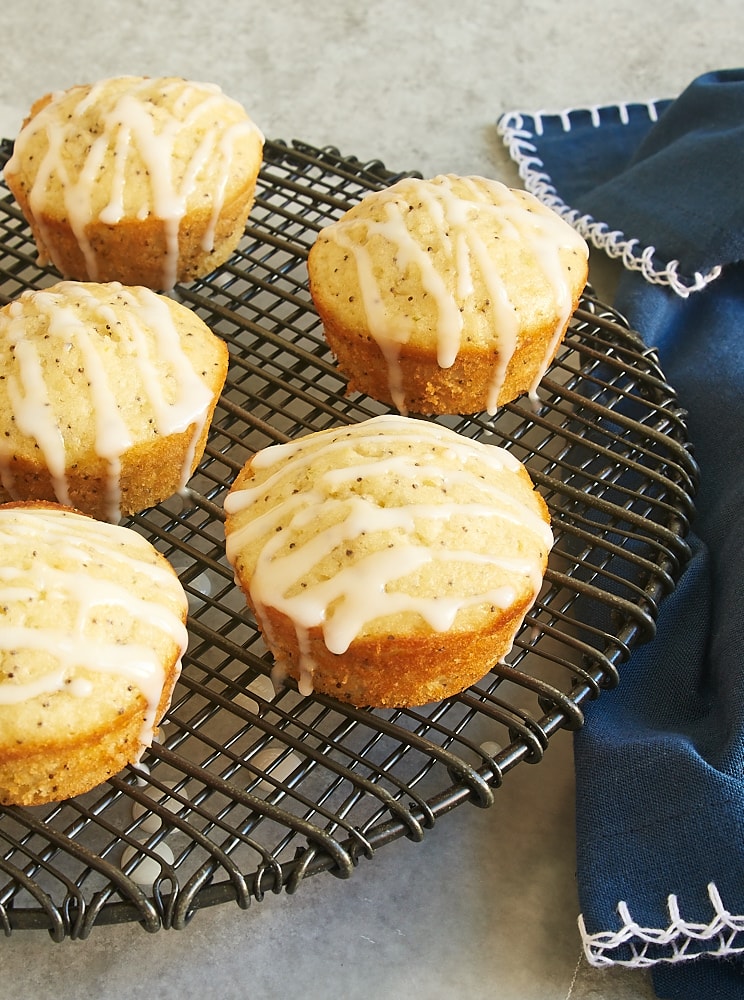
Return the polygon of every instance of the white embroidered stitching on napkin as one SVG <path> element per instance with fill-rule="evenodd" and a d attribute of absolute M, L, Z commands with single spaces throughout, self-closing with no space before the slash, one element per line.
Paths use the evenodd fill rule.
<path fill-rule="evenodd" d="M 744 931 L 744 916 L 733 916 L 725 907 L 715 884 L 711 882 L 707 888 L 714 915 L 709 924 L 686 922 L 681 916 L 676 895 L 669 895 L 667 904 L 670 920 L 668 927 L 659 929 L 643 927 L 634 921 L 625 902 L 619 901 L 617 909 L 624 926 L 617 932 L 587 933 L 583 915 L 579 915 L 578 922 L 584 950 L 589 964 L 596 967 L 619 965 L 639 968 L 650 966 L 660 961 L 677 962 L 699 958 L 702 954 L 711 958 L 744 953 L 744 941 L 736 944 L 736 937 Z M 631 957 L 620 959 L 612 954 L 621 947 L 630 949 Z M 653 955 L 647 954 L 650 946 L 654 948 Z M 660 956 L 659 949 L 666 949 L 666 954 Z"/>
<path fill-rule="evenodd" d="M 594 127 L 600 126 L 602 108 L 596 107 L 566 110 L 557 113 L 539 112 L 533 114 L 514 111 L 501 116 L 497 123 L 498 132 L 517 166 L 526 189 L 542 202 L 557 212 L 586 239 L 613 258 L 620 258 L 627 269 L 640 271 L 650 283 L 667 285 L 683 299 L 704 288 L 721 274 L 722 267 L 716 266 L 706 273 L 697 272 L 690 278 L 679 275 L 679 260 L 673 259 L 661 265 L 655 261 L 656 248 L 652 246 L 643 247 L 638 239 L 630 237 L 587 214 L 582 215 L 563 201 L 558 194 L 530 138 L 542 134 L 544 117 L 559 118 L 565 131 L 570 131 L 574 113 L 590 114 Z M 656 121 L 658 117 L 656 103 L 652 101 L 640 106 L 646 108 L 651 120 Z M 623 123 L 628 121 L 628 104 L 613 105 Z"/>

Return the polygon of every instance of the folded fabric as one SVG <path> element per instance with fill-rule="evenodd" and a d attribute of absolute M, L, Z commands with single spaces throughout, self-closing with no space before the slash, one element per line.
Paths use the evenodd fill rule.
<path fill-rule="evenodd" d="M 587 709 L 585 726 L 575 737 L 577 797 L 577 875 L 581 909 L 580 926 L 587 958 L 595 965 L 651 966 L 657 995 L 685 1000 L 744 997 L 744 900 L 744 395 L 744 197 L 739 177 L 744 138 L 744 70 L 728 70 L 699 76 L 677 99 L 549 114 L 509 113 L 498 124 L 526 186 L 627 268 L 618 288 L 616 307 L 659 353 L 662 367 L 688 413 L 688 426 L 701 472 L 691 559 L 674 593 L 662 603 L 656 638 L 635 650 L 622 670 L 620 685 Z"/>
<path fill-rule="evenodd" d="M 628 268 L 641 271 L 648 281 L 669 285 L 683 296 L 700 289 L 720 275 L 722 265 L 744 259 L 744 205 L 740 196 L 741 151 L 744 147 L 740 70 L 726 70 L 699 76 L 678 99 L 570 110 L 556 115 L 513 112 L 499 119 L 499 128 L 520 170 L 526 187 L 570 221 L 594 245 L 621 259 Z"/>

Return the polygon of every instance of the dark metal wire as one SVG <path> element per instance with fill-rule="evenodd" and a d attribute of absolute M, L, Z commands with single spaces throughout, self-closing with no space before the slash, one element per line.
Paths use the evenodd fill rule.
<path fill-rule="evenodd" d="M 0 924 L 6 935 L 20 928 L 45 928 L 53 939 L 85 938 L 96 924 L 137 921 L 148 931 L 183 927 L 199 908 L 230 902 L 244 908 L 268 892 L 295 891 L 308 876 L 324 872 L 346 879 L 360 861 L 401 836 L 419 842 L 440 817 L 466 801 L 487 809 L 508 772 L 522 762 L 540 762 L 556 732 L 580 728 L 587 704 L 617 682 L 631 648 L 653 636 L 659 603 L 671 591 L 689 556 L 686 539 L 697 481 L 683 414 L 655 356 L 619 315 L 586 293 L 557 359 L 541 386 L 539 406 L 520 399 L 495 416 L 441 418 L 458 432 L 507 447 L 526 464 L 550 507 L 556 541 L 544 587 L 507 660 L 459 697 L 413 710 L 370 711 L 348 707 L 320 694 L 302 698 L 291 684 L 276 694 L 268 681 L 271 663 L 225 560 L 222 520 L 223 495 L 249 455 L 266 445 L 382 412 L 382 406 L 363 396 L 346 394 L 307 294 L 305 261 L 318 230 L 365 194 L 398 178 L 378 162 L 366 163 L 303 143 L 269 142 L 249 226 L 233 259 L 208 277 L 176 291 L 229 345 L 232 363 L 205 454 L 187 492 L 125 522 L 151 540 L 175 564 L 190 599 L 190 647 L 161 739 L 142 761 L 83 797 L 43 807 L 0 809 Z M 58 280 L 53 271 L 38 267 L 30 232 L 8 192 L 0 193 L 0 302 Z M 152 877 L 137 874 L 147 858 L 154 864 Z"/>

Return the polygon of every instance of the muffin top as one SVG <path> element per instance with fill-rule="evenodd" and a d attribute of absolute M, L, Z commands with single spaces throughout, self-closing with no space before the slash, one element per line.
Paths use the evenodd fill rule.
<path fill-rule="evenodd" d="M 143 536 L 128 528 L 107 524 L 57 505 L 33 504 L 0 506 L 0 744 L 9 754 L 102 725 L 130 706 L 132 699 L 144 699 L 142 744 L 149 745 L 160 705 L 166 664 L 179 663 L 186 645 L 187 602 L 182 586 L 169 564 Z"/>
<path fill-rule="evenodd" d="M 124 76 L 78 86 L 43 97 L 33 107 L 14 144 L 14 151 L 4 170 L 28 192 L 31 207 L 68 222 L 80 233 L 94 219 L 113 225 L 124 219 L 180 219 L 189 209 L 200 208 L 209 200 L 215 220 L 230 183 L 240 186 L 241 180 L 255 175 L 262 159 L 263 135 L 238 102 L 228 97 L 214 84 L 192 82 L 175 77 L 155 78 Z"/>
<path fill-rule="evenodd" d="M 386 414 L 352 426 L 315 433 L 285 444 L 268 447 L 252 457 L 237 478 L 225 502 L 227 555 L 259 619 L 265 607 L 286 614 L 302 630 L 321 627 L 328 649 L 341 654 L 355 637 L 479 627 L 492 613 L 528 596 L 531 602 L 539 590 L 552 541 L 546 507 L 523 466 L 506 450 L 465 438 L 450 429 L 425 421 Z"/>
<path fill-rule="evenodd" d="M 435 353 L 441 368 L 451 367 L 460 350 L 483 349 L 510 357 L 524 329 L 546 327 L 560 336 L 587 278 L 588 245 L 574 229 L 531 194 L 482 177 L 443 175 L 431 179 L 405 178 L 383 190 L 369 194 L 337 220 L 322 229 L 309 255 L 311 293 L 324 310 L 342 318 L 343 325 L 352 332 L 369 332 L 387 356 L 401 344 Z"/>
<path fill-rule="evenodd" d="M 56 497 L 65 504 L 65 473 L 70 468 L 103 459 L 109 469 L 111 509 L 117 510 L 117 468 L 121 455 L 134 445 L 144 445 L 189 430 L 196 442 L 207 418 L 214 395 L 221 390 L 227 367 L 227 348 L 191 309 L 144 287 L 64 281 L 44 290 L 28 290 L 0 310 L 0 478 L 12 497 L 12 459 L 37 462 L 40 453 L 55 483 Z M 191 472 L 187 461 L 183 478 Z"/>

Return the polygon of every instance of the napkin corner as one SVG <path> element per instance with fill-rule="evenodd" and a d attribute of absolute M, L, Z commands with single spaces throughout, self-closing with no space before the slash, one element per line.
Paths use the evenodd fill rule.
<path fill-rule="evenodd" d="M 655 246 L 644 243 L 633 235 L 611 227 L 605 222 L 570 205 L 559 193 L 555 182 L 539 150 L 551 132 L 566 133 L 577 132 L 590 137 L 592 130 L 634 128 L 646 130 L 658 121 L 659 116 L 671 102 L 665 99 L 636 103 L 623 103 L 568 109 L 558 112 L 529 112 L 513 110 L 500 115 L 496 122 L 497 131 L 517 169 L 527 191 L 556 212 L 594 247 L 613 259 L 619 259 L 627 270 L 639 272 L 650 283 L 669 287 L 678 296 L 685 298 L 705 288 L 720 276 L 723 267 L 717 265 L 704 272 L 696 272 L 690 275 L 682 274 L 678 259 L 661 259 Z"/>

